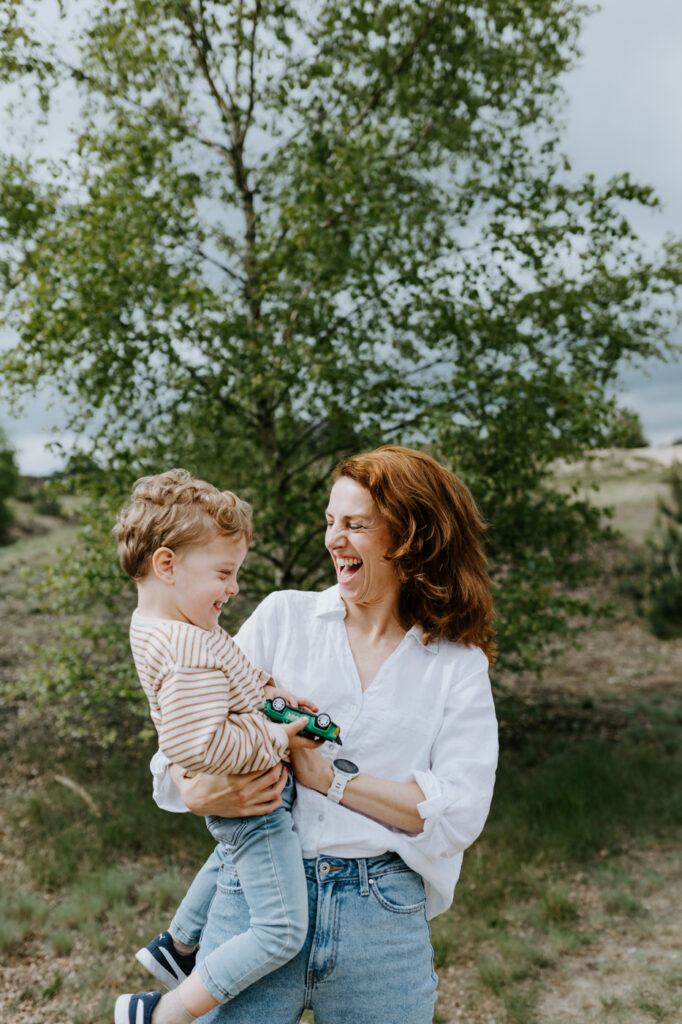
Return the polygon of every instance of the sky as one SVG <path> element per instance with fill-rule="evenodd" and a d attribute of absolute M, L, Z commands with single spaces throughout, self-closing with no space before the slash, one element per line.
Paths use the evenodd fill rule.
<path fill-rule="evenodd" d="M 679 54 L 682 35 L 682 3 L 678 0 L 602 0 L 601 8 L 587 19 L 582 36 L 583 59 L 565 78 L 568 107 L 564 147 L 577 174 L 593 171 L 600 181 L 627 169 L 636 181 L 653 185 L 664 204 L 662 213 L 643 215 L 636 223 L 641 235 L 654 245 L 669 233 L 682 236 L 682 61 Z M 647 439 L 654 445 L 667 445 L 682 437 L 682 356 L 674 364 L 651 363 L 643 370 L 628 370 L 623 373 L 621 402 L 639 413 Z M 60 456 L 46 449 L 53 429 L 68 449 L 69 437 L 59 433 L 60 419 L 58 402 L 51 408 L 47 394 L 27 403 L 23 415 L 11 415 L 0 406 L 0 421 L 17 452 L 21 472 L 36 475 L 49 474 L 63 464 Z"/>
<path fill-rule="evenodd" d="M 567 77 L 565 85 L 570 101 L 565 147 L 577 172 L 593 171 L 601 179 L 626 169 L 636 181 L 653 185 L 663 203 L 663 213 L 644 216 L 637 226 L 643 236 L 654 243 L 669 234 L 682 236 L 682 65 L 679 46 L 682 39 L 682 3 L 678 0 L 602 0 L 600 11 L 588 18 L 582 37 L 583 60 Z M 652 362 L 644 370 L 628 370 L 623 374 L 621 403 L 639 412 L 647 439 L 654 445 L 666 445 L 682 437 L 682 355 L 673 363 Z M 682 342 L 682 329 L 675 338 Z"/>

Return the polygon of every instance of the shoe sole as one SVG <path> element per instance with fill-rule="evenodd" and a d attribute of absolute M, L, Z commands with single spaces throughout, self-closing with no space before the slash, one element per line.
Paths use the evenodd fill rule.
<path fill-rule="evenodd" d="M 117 998 L 114 1011 L 114 1024 L 129 1024 L 129 1013 L 128 1008 L 130 996 L 128 995 L 122 995 Z"/>
<path fill-rule="evenodd" d="M 167 989 L 172 990 L 176 989 L 187 976 L 181 973 L 180 977 L 175 976 L 154 958 L 147 948 L 142 948 L 134 955 L 140 964 L 150 973 L 165 985 Z M 127 1019 L 119 1021 L 117 1019 L 114 1024 L 128 1024 Z"/>

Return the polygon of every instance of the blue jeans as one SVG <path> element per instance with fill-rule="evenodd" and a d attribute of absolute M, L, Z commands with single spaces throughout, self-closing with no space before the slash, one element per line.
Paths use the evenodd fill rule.
<path fill-rule="evenodd" d="M 359 860 L 328 857 L 304 861 L 308 887 L 309 929 L 303 948 L 293 959 L 246 990 L 224 1007 L 218 1007 L 201 1019 L 208 1024 L 297 1024 L 305 1007 L 313 1010 L 316 1024 L 431 1024 L 436 996 L 436 984 L 422 879 L 393 852 L 377 857 Z M 219 944 L 248 925 L 249 911 L 239 876 L 227 858 L 222 857 L 216 897 L 212 903 L 199 955 L 209 957 Z"/>
<path fill-rule="evenodd" d="M 290 774 L 283 795 L 283 806 L 266 815 L 232 819 L 209 816 L 206 824 L 219 845 L 196 877 L 178 910 L 170 927 L 171 932 L 184 941 L 192 943 L 198 941 L 216 893 L 217 868 L 225 856 L 239 872 L 247 910 L 239 927 L 234 929 L 201 960 L 197 970 L 205 988 L 221 1003 L 231 999 L 254 982 L 287 962 L 299 952 L 304 941 L 307 927 L 307 894 L 299 841 L 294 831 L 290 810 L 294 796 L 293 779 Z M 202 954 L 206 944 L 202 938 Z"/>

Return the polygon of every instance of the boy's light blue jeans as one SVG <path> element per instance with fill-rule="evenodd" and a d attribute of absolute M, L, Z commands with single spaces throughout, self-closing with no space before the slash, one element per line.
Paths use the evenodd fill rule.
<path fill-rule="evenodd" d="M 214 897 L 220 864 L 226 856 L 238 870 L 247 910 L 239 928 L 231 930 L 227 941 L 222 940 L 202 959 L 196 970 L 207 990 L 221 1003 L 231 999 L 254 982 L 287 962 L 298 953 L 304 943 L 307 927 L 307 891 L 299 840 L 294 831 L 290 810 L 294 796 L 293 778 L 290 773 L 283 795 L 283 806 L 266 815 L 231 819 L 211 816 L 206 819 L 209 829 L 219 845 L 195 878 L 170 925 L 171 934 L 189 944 L 199 942 Z"/>
<path fill-rule="evenodd" d="M 349 859 L 326 856 L 304 861 L 308 887 L 309 927 L 304 947 L 293 959 L 255 984 L 224 1006 L 218 1007 L 201 1019 L 208 1024 L 298 1024 L 304 1008 L 312 1008 L 317 1024 L 431 1024 L 436 994 L 436 984 L 422 879 L 393 852 L 372 858 Z M 199 955 L 210 959 L 221 942 L 248 926 L 249 908 L 236 870 L 222 854 L 216 895 L 210 909 Z"/>

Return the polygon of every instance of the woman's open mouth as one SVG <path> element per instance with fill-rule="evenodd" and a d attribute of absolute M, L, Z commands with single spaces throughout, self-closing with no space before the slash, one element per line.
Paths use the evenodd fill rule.
<path fill-rule="evenodd" d="M 354 557 L 333 555 L 334 562 L 336 567 L 338 582 L 344 584 L 349 583 L 355 576 L 362 566 L 362 559 Z"/>

